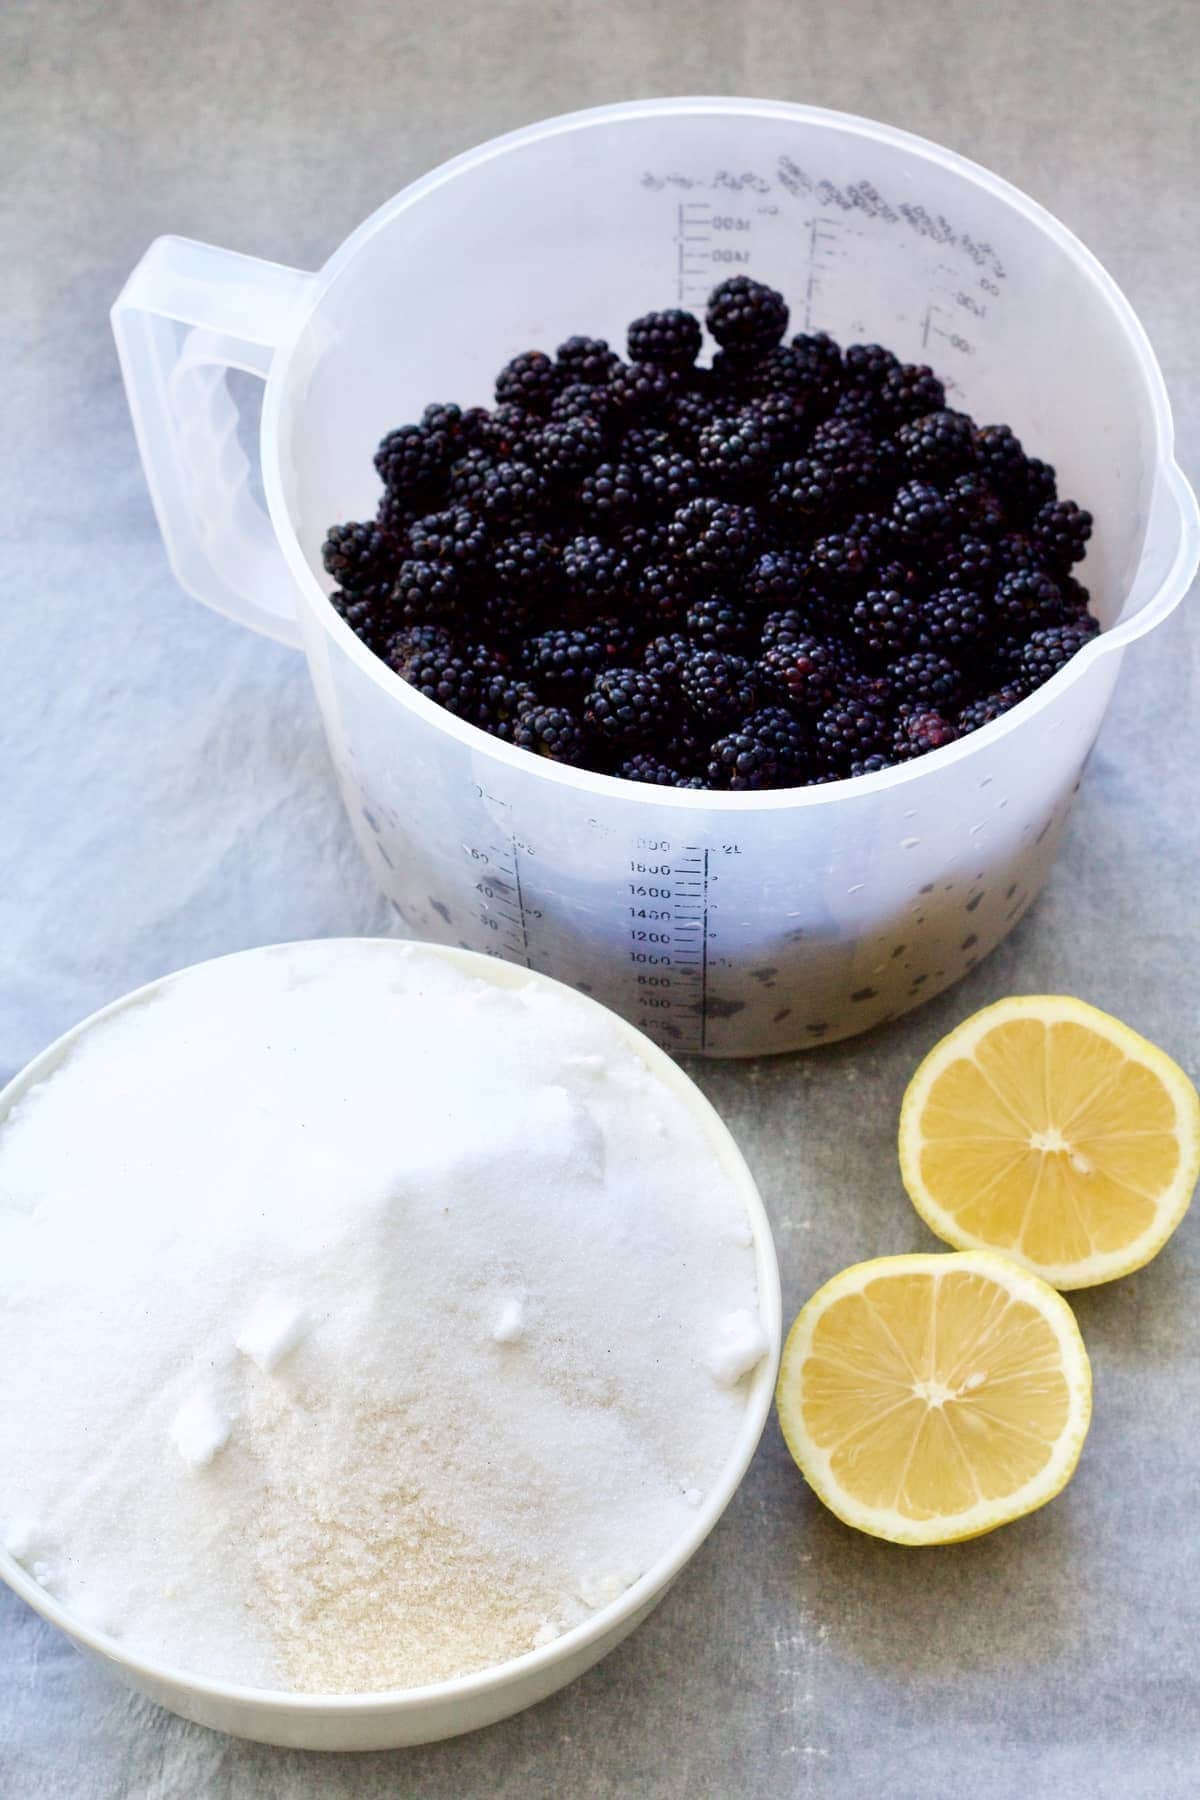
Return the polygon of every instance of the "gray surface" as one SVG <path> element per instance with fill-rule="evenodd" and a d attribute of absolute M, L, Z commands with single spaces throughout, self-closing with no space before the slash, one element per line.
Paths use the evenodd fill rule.
<path fill-rule="evenodd" d="M 628 95 L 756 91 L 862 111 L 941 139 L 1025 186 L 1077 229 L 1123 283 L 1155 341 L 1177 406 L 1185 464 L 1197 472 L 1195 70 L 1200 18 L 1185 4 L 1074 0 L 994 9 L 732 0 L 431 4 L 16 4 L 0 21 L 0 66 L 16 73 L 0 125 L 7 255 L 0 267 L 8 380 L 1 629 L 0 1075 L 98 1004 L 175 965 L 277 938 L 387 929 L 338 810 L 302 662 L 187 602 L 168 575 L 136 462 L 107 328 L 107 305 L 151 237 L 169 230 L 315 267 L 362 215 L 409 179 L 466 145 L 544 114 Z M 399 1755 L 326 1759 L 235 1744 L 127 1697 L 5 1592 L 0 1599 L 0 1796 L 21 1800 L 218 1796 L 783 1795 L 1168 1800 L 1194 1793 L 1200 1751 L 1195 1500 L 1200 1474 L 1200 1221 L 1193 1220 L 1150 1270 L 1078 1302 L 1098 1384 L 1093 1433 L 1070 1493 L 1045 1512 L 981 1542 L 939 1552 L 904 1553 L 849 1534 L 803 1493 L 773 1427 L 728 1517 L 662 1609 L 628 1644 L 563 1696 L 471 1740 Z M 1047 893 L 1013 939 L 957 989 L 896 1028 L 805 1058 L 698 1072 L 747 1152 L 776 1223 L 789 1310 L 846 1261 L 928 1244 L 896 1177 L 892 1129 L 907 1074 L 936 1035 L 972 1008 L 1012 990 L 1071 990 L 1118 1012 L 1197 1068 L 1195 716 L 1200 697 L 1195 607 L 1133 653 Z"/>

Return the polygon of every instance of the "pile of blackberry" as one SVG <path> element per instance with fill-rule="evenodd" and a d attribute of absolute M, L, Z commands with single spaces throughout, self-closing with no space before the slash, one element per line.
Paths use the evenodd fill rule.
<path fill-rule="evenodd" d="M 982 425 L 948 406 L 941 380 L 874 344 L 842 348 L 823 332 L 785 339 L 789 309 L 775 290 L 739 275 L 712 292 L 706 322 L 718 346 L 710 367 L 697 366 L 704 335 L 694 315 L 674 308 L 631 323 L 625 361 L 602 339 L 570 337 L 554 355 L 528 350 L 501 369 L 492 410 L 437 403 L 386 436 L 374 457 L 384 488 L 376 519 L 333 526 L 323 548 L 337 612 L 394 671 L 451 712 L 534 754 L 657 786 L 745 790 L 824 783 L 871 772 L 931 752 L 996 719 L 1058 671 L 1099 628 L 1072 568 L 1084 557 L 1092 516 L 1057 494 L 1053 468 L 1027 453 L 1007 425 Z"/>

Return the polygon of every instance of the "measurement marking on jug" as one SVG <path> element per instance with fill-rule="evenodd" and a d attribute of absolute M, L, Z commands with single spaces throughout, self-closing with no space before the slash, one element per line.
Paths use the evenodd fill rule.
<path fill-rule="evenodd" d="M 462 849 L 476 872 L 474 887 L 479 897 L 477 916 L 485 934 L 482 946 L 484 953 L 531 966 L 528 929 L 529 919 L 541 915 L 527 905 L 520 867 L 521 852 L 529 849 L 514 837 L 504 843 L 464 844 Z"/>
<path fill-rule="evenodd" d="M 744 212 L 703 202 L 685 202 L 677 204 L 675 238 L 677 249 L 677 297 L 680 304 L 703 304 L 719 275 L 717 271 L 750 263 L 753 220 Z"/>
<path fill-rule="evenodd" d="M 805 295 L 805 332 L 811 331 L 814 323 L 815 304 L 821 291 L 822 275 L 841 259 L 844 253 L 838 240 L 844 227 L 842 221 L 830 217 L 813 216 L 809 226 L 810 256 Z"/>

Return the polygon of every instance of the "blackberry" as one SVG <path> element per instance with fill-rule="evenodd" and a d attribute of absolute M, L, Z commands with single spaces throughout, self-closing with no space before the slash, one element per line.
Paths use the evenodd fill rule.
<path fill-rule="evenodd" d="M 916 639 L 918 622 L 912 595 L 895 588 L 872 588 L 852 601 L 842 620 L 842 629 L 854 647 L 863 656 L 876 661 L 891 659 L 908 649 Z"/>
<path fill-rule="evenodd" d="M 890 422 L 884 410 L 877 391 L 864 386 L 853 385 L 842 388 L 829 414 L 830 419 L 852 424 L 873 437 L 884 437 L 890 428 Z"/>
<path fill-rule="evenodd" d="M 615 772 L 620 778 L 645 784 L 675 788 L 699 788 L 705 784 L 698 777 L 685 775 L 651 752 L 638 752 L 619 764 Z"/>
<path fill-rule="evenodd" d="M 331 527 L 322 546 L 323 567 L 345 591 L 354 592 L 376 587 L 394 577 L 399 548 L 394 537 L 375 523 L 351 522 Z"/>
<path fill-rule="evenodd" d="M 823 332 L 799 334 L 792 338 L 790 347 L 803 370 L 801 384 L 812 402 L 827 409 L 832 406 L 843 384 L 844 366 L 841 348 L 829 334 Z"/>
<path fill-rule="evenodd" d="M 922 652 L 949 651 L 966 656 L 978 650 L 992 618 L 993 609 L 983 595 L 973 589 L 949 586 L 938 590 L 920 601 L 916 609 L 916 643 Z"/>
<path fill-rule="evenodd" d="M 994 557 L 996 568 L 1003 574 L 1034 571 L 1046 573 L 1044 551 L 1041 545 L 1025 532 L 1007 532 L 994 541 Z"/>
<path fill-rule="evenodd" d="M 957 523 L 964 532 L 974 538 L 991 541 L 1003 533 L 1005 522 L 1004 510 L 999 497 L 981 474 L 974 470 L 959 474 L 946 488 L 945 495 L 955 514 Z"/>
<path fill-rule="evenodd" d="M 590 611 L 611 611 L 628 597 L 634 575 L 627 558 L 619 548 L 594 535 L 582 534 L 571 539 L 562 551 L 562 569 L 567 590 Z"/>
<path fill-rule="evenodd" d="M 431 505 L 436 503 L 432 490 L 413 489 L 405 492 L 397 492 L 384 488 L 377 508 L 376 523 L 386 532 L 390 533 L 401 547 L 402 554 L 409 530 L 414 522 L 428 512 Z"/>
<path fill-rule="evenodd" d="M 649 363 L 673 370 L 682 370 L 694 364 L 702 346 L 702 333 L 699 321 L 689 312 L 680 308 L 648 313 L 633 321 L 628 328 L 627 343 L 631 363 Z"/>
<path fill-rule="evenodd" d="M 453 448 L 453 455 L 457 456 L 473 445 L 483 441 L 483 436 L 493 415 L 488 409 L 481 407 L 473 407 L 465 410 L 460 418 L 457 440 Z"/>
<path fill-rule="evenodd" d="M 695 645 L 701 648 L 740 650 L 746 647 L 753 635 L 753 623 L 749 611 L 735 601 L 717 595 L 695 601 L 685 613 L 685 631 Z"/>
<path fill-rule="evenodd" d="M 464 415 L 461 407 L 454 403 L 431 403 L 425 407 L 420 421 L 422 428 L 431 433 L 439 433 L 444 435 L 451 445 L 462 436 L 464 428 Z"/>
<path fill-rule="evenodd" d="M 446 496 L 451 506 L 464 506 L 476 510 L 480 509 L 483 487 L 500 465 L 495 454 L 482 444 L 471 447 L 451 468 Z"/>
<path fill-rule="evenodd" d="M 752 507 L 708 497 L 691 500 L 677 511 L 668 528 L 668 547 L 671 557 L 699 580 L 719 582 L 724 578 L 738 575 L 755 553 L 760 535 L 758 518 Z"/>
<path fill-rule="evenodd" d="M 400 665 L 408 665 L 421 656 L 460 654 L 460 647 L 445 626 L 431 623 L 425 623 L 394 630 L 387 644 L 387 661 L 400 673 Z"/>
<path fill-rule="evenodd" d="M 1033 687 L 1039 686 L 1059 671 L 1098 632 L 1098 624 L 1092 619 L 1089 627 L 1083 623 L 1050 627 L 1033 632 L 1022 650 L 1019 665 L 1020 675 Z"/>
<path fill-rule="evenodd" d="M 475 446 L 490 454 L 493 459 L 503 459 L 517 455 L 523 455 L 530 440 L 540 428 L 542 422 L 539 417 L 520 404 L 510 402 L 498 406 L 486 416 L 475 435 Z"/>
<path fill-rule="evenodd" d="M 995 589 L 993 611 L 999 629 L 1015 630 L 1024 634 L 1037 628 L 1055 625 L 1061 621 L 1062 597 L 1060 588 L 1050 575 L 1037 568 L 1019 568 L 1002 576 Z"/>
<path fill-rule="evenodd" d="M 945 585 L 985 594 L 993 591 L 1002 571 L 994 545 L 985 539 L 963 536 L 944 546 L 937 561 L 936 574 Z"/>
<path fill-rule="evenodd" d="M 668 432 L 661 424 L 646 423 L 628 426 L 624 431 L 620 441 L 620 455 L 622 460 L 639 467 L 655 455 L 671 453 L 675 447 Z"/>
<path fill-rule="evenodd" d="M 581 384 L 589 386 L 599 386 L 605 383 L 621 359 L 605 340 L 575 334 L 559 345 L 555 359 L 562 386 Z"/>
<path fill-rule="evenodd" d="M 751 713 L 734 731 L 716 740 L 711 747 L 707 773 L 710 788 L 743 791 L 797 785 L 804 766 L 807 747 L 802 729 L 792 714 L 782 708 L 766 707 Z"/>
<path fill-rule="evenodd" d="M 769 431 L 760 418 L 744 410 L 736 419 L 717 419 L 700 432 L 697 441 L 697 461 L 710 483 L 722 491 L 735 494 L 750 492 L 765 485 L 770 476 L 775 458 L 775 446 Z"/>
<path fill-rule="evenodd" d="M 635 518 L 617 525 L 614 539 L 628 560 L 636 576 L 648 565 L 666 560 L 667 555 L 666 527 L 660 522 Z"/>
<path fill-rule="evenodd" d="M 897 491 L 890 514 L 901 544 L 921 554 L 927 554 L 950 535 L 954 524 L 953 510 L 938 489 L 925 482 L 913 481 L 903 484 Z"/>
<path fill-rule="evenodd" d="M 761 651 L 767 651 L 781 645 L 794 643 L 809 636 L 816 636 L 814 617 L 805 607 L 772 610 L 768 613 L 763 623 L 759 642 Z"/>
<path fill-rule="evenodd" d="M 980 473 L 994 491 L 1002 496 L 1020 479 L 1020 473 L 1026 459 L 1020 440 L 1007 424 L 993 424 L 977 428 L 975 435 L 976 461 Z"/>
<path fill-rule="evenodd" d="M 630 522 L 636 517 L 644 491 L 641 473 L 635 465 L 624 462 L 603 461 L 585 476 L 578 489 L 576 499 L 585 524 L 601 530 L 610 529 Z"/>
<path fill-rule="evenodd" d="M 963 678 L 956 665 L 937 652 L 917 649 L 888 664 L 886 675 L 894 702 L 901 705 L 910 702 L 928 708 L 941 707 L 952 708 L 962 698 Z"/>
<path fill-rule="evenodd" d="M 586 415 L 559 422 L 550 422 L 528 441 L 527 456 L 551 484 L 560 486 L 579 479 L 602 459 L 605 447 L 604 433 L 594 417 Z"/>
<path fill-rule="evenodd" d="M 713 360 L 711 375 L 718 404 L 728 412 L 769 398 L 788 403 L 793 413 L 801 414 L 810 409 L 812 381 L 809 366 L 799 352 L 780 343 L 761 356 L 753 357 L 732 350 L 718 351 Z"/>
<path fill-rule="evenodd" d="M 1067 573 L 1072 565 L 1085 557 L 1087 543 L 1092 533 L 1093 521 L 1090 512 L 1080 509 L 1073 500 L 1046 502 L 1035 515 L 1028 534 L 1042 548 L 1048 568 Z"/>
<path fill-rule="evenodd" d="M 757 556 L 743 575 L 740 589 L 743 600 L 749 605 L 773 611 L 800 606 L 806 593 L 805 566 L 799 556 L 786 550 L 767 550 Z"/>
<path fill-rule="evenodd" d="M 427 562 L 437 562 L 454 566 L 465 578 L 474 579 L 482 570 L 489 546 L 489 534 L 486 524 L 468 508 L 460 506 L 424 516 L 412 524 L 408 535 L 413 556 Z"/>
<path fill-rule="evenodd" d="M 846 348 L 843 359 L 848 382 L 867 390 L 877 392 L 887 377 L 900 367 L 898 358 L 890 351 L 876 344 L 854 344 Z"/>
<path fill-rule="evenodd" d="M 530 350 L 516 356 L 499 372 L 495 384 L 495 397 L 498 403 L 514 402 L 541 416 L 548 413 L 553 398 L 563 384 L 562 375 L 551 358 L 540 350 Z"/>
<path fill-rule="evenodd" d="M 902 364 L 889 371 L 880 384 L 879 391 L 881 403 L 894 424 L 899 425 L 943 409 L 945 405 L 945 388 L 927 365 Z"/>
<path fill-rule="evenodd" d="M 753 709 L 756 698 L 756 684 L 748 662 L 742 656 L 720 650 L 693 650 L 679 669 L 679 690 L 686 706 L 700 719 L 716 727 L 731 722 Z"/>
<path fill-rule="evenodd" d="M 446 632 L 412 631 L 401 630 L 392 639 L 388 649 L 388 660 L 394 671 L 426 697 L 452 713 L 471 722 L 477 722 L 484 709 L 486 687 L 499 668 L 490 653 L 477 646 L 459 646 Z"/>
<path fill-rule="evenodd" d="M 539 510 L 546 500 L 546 485 L 540 472 L 527 462 L 511 460 L 498 464 L 485 474 L 479 486 L 477 504 L 480 511 L 489 519 L 498 524 L 528 517 Z"/>
<path fill-rule="evenodd" d="M 629 627 L 615 619 L 602 618 L 583 628 L 549 630 L 529 639 L 524 647 L 523 668 L 535 686 L 550 695 L 568 692 L 582 696 L 605 670 L 629 661 L 636 643 Z"/>
<path fill-rule="evenodd" d="M 651 562 L 638 573 L 635 585 L 636 607 L 648 630 L 654 631 L 681 618 L 691 596 L 691 584 L 684 570 L 672 562 Z"/>
<path fill-rule="evenodd" d="M 649 363 L 618 364 L 610 376 L 605 390 L 618 416 L 630 420 L 662 416 L 673 394 L 674 384 L 672 376 L 659 366 Z"/>
<path fill-rule="evenodd" d="M 379 586 L 357 591 L 336 590 L 329 596 L 332 607 L 362 642 L 377 653 L 381 653 L 389 627 L 388 622 L 391 584 L 387 583 Z"/>
<path fill-rule="evenodd" d="M 643 666 L 648 672 L 657 675 L 667 686 L 676 681 L 683 664 L 692 656 L 695 647 L 687 636 L 679 632 L 672 632 L 653 637 L 643 651 Z"/>
<path fill-rule="evenodd" d="M 868 434 L 847 421 L 827 421 L 814 435 L 805 456 L 778 463 L 769 495 L 774 516 L 787 523 L 803 526 L 869 497 L 884 475 L 880 449 Z"/>
<path fill-rule="evenodd" d="M 910 760 L 955 741 L 960 734 L 958 728 L 939 710 L 933 708 L 917 709 L 902 711 L 895 728 L 891 748 L 895 760 L 899 762 Z"/>
<path fill-rule="evenodd" d="M 719 349 L 714 355 L 709 372 L 712 396 L 720 414 L 735 410 L 766 390 L 766 383 L 759 373 L 762 359 L 750 353 Z"/>
<path fill-rule="evenodd" d="M 817 716 L 813 726 L 813 742 L 817 760 L 826 771 L 836 774 L 848 774 L 852 764 L 859 765 L 875 754 L 886 755 L 890 746 L 890 724 L 887 712 L 877 701 L 850 690 L 839 696 Z"/>
<path fill-rule="evenodd" d="M 702 483 L 698 465 L 691 457 L 679 451 L 668 451 L 650 455 L 639 467 L 639 488 L 642 499 L 650 510 L 658 514 L 674 513 L 687 502 L 702 494 Z"/>
<path fill-rule="evenodd" d="M 876 773 L 894 766 L 891 757 L 879 752 L 875 752 L 858 760 L 852 761 L 849 770 L 849 776 L 856 777 Z M 832 777 L 826 775 L 805 785 L 817 785 L 823 780 L 828 782 Z"/>
<path fill-rule="evenodd" d="M 490 734 L 508 742 L 515 741 L 517 723 L 522 713 L 540 703 L 539 697 L 532 687 L 518 678 L 511 670 L 501 669 L 484 680 L 478 723 Z"/>
<path fill-rule="evenodd" d="M 440 620 L 456 613 L 460 590 L 460 579 L 454 567 L 446 563 L 410 558 L 400 564 L 392 591 L 390 603 L 391 614 L 396 624 L 405 626 Z"/>
<path fill-rule="evenodd" d="M 1019 703 L 1028 694 L 1029 688 L 1022 680 L 1007 682 L 993 692 L 970 702 L 959 711 L 957 721 L 960 735 L 964 735 L 994 721 Z"/>
<path fill-rule="evenodd" d="M 444 474 L 450 462 L 451 445 L 446 433 L 416 424 L 406 424 L 386 434 L 374 455 L 374 466 L 385 486 L 395 494 L 408 493 L 434 486 Z"/>
<path fill-rule="evenodd" d="M 1020 482 L 1009 501 L 1010 511 L 1018 523 L 1027 523 L 1033 520 L 1042 509 L 1054 502 L 1057 492 L 1055 468 L 1040 459 L 1028 458 Z"/>
<path fill-rule="evenodd" d="M 577 716 L 566 707 L 535 701 L 518 712 L 511 740 L 522 748 L 553 760 L 577 766 L 583 762 L 587 751 L 587 736 Z"/>
<path fill-rule="evenodd" d="M 844 531 L 826 534 L 814 540 L 809 550 L 806 568 L 807 579 L 821 591 L 850 593 L 860 589 L 876 569 L 890 541 L 885 522 L 871 515 L 860 515 L 850 522 Z"/>
<path fill-rule="evenodd" d="M 675 721 L 670 736 L 659 743 L 658 750 L 664 760 L 686 777 L 700 777 L 699 781 L 685 780 L 684 786 L 704 786 L 703 772 L 707 762 L 707 732 L 703 743 L 697 733 L 696 722 L 685 716 Z"/>
<path fill-rule="evenodd" d="M 775 518 L 787 525 L 802 527 L 833 512 L 845 491 L 844 484 L 837 471 L 818 461 L 805 457 L 783 460 L 776 467 L 769 495 L 770 509 Z"/>
<path fill-rule="evenodd" d="M 1090 616 L 1090 591 L 1072 575 L 1063 574 L 1058 577 L 1061 592 L 1064 617 L 1063 623 L 1077 623 L 1086 616 Z"/>
<path fill-rule="evenodd" d="M 980 471 L 1004 503 L 1015 521 L 1020 523 L 1033 518 L 1044 505 L 1055 500 L 1055 470 L 1041 460 L 1027 456 L 1018 438 L 1006 424 L 981 427 L 975 434 L 976 459 Z"/>
<path fill-rule="evenodd" d="M 774 389 L 760 396 L 751 397 L 743 405 L 741 415 L 747 422 L 763 431 L 779 457 L 795 451 L 807 429 L 807 412 L 803 396 L 780 389 Z"/>
<path fill-rule="evenodd" d="M 492 584 L 500 601 L 528 613 L 552 596 L 561 583 L 561 562 L 559 548 L 553 538 L 543 532 L 534 530 L 519 530 L 503 538 L 496 544 L 491 565 Z"/>
<path fill-rule="evenodd" d="M 993 620 L 988 645 L 989 678 L 1009 682 L 1018 678 L 1021 657 L 1029 634 L 1024 630 L 999 625 Z"/>
<path fill-rule="evenodd" d="M 661 734 L 670 719 L 671 703 L 667 690 L 658 677 L 646 670 L 618 667 L 606 671 L 597 678 L 585 700 L 584 717 L 589 727 L 610 743 L 635 744 Z"/>
<path fill-rule="evenodd" d="M 719 284 L 710 295 L 706 315 L 706 323 L 711 334 L 723 348 L 749 354 L 761 354 L 780 342 L 786 330 L 789 313 L 782 294 L 746 276 L 734 276 Z"/>
<path fill-rule="evenodd" d="M 973 424 L 966 415 L 948 408 L 925 414 L 900 426 L 894 440 L 908 478 L 942 481 L 968 471 L 974 459 Z"/>
<path fill-rule="evenodd" d="M 559 424 L 581 419 L 593 420 L 607 436 L 616 413 L 607 386 L 592 386 L 576 381 L 568 384 L 557 393 L 551 404 L 549 418 L 551 423 Z"/>
<path fill-rule="evenodd" d="M 718 404 L 709 392 L 689 386 L 677 389 L 670 397 L 665 415 L 679 444 L 688 449 L 695 449 L 701 431 L 714 422 L 718 413 Z M 660 447 L 668 452 L 673 446 L 668 442 Z"/>
<path fill-rule="evenodd" d="M 762 689 L 774 698 L 798 710 L 817 711 L 829 706 L 845 687 L 853 669 L 846 651 L 836 642 L 805 633 L 801 633 L 764 651 L 755 665 L 755 672 Z"/>

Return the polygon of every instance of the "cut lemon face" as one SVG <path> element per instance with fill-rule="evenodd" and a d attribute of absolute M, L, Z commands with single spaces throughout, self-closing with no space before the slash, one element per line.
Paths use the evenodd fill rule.
<path fill-rule="evenodd" d="M 900 1172 L 915 1207 L 935 1234 L 958 1248 L 991 1248 L 1013 1257 L 1061 1289 L 1079 1288 L 1110 1280 L 1145 1265 L 1165 1243 L 1186 1211 L 1200 1168 L 1200 1101 L 1189 1078 L 1169 1057 L 1117 1020 L 1071 997 L 1010 998 L 977 1013 L 942 1040 L 920 1065 L 903 1099 L 899 1133 Z"/>
<path fill-rule="evenodd" d="M 1060 1492 L 1075 1468 L 1091 1416 L 1091 1381 L 1088 1357 L 1070 1307 L 1049 1285 L 1003 1256 L 968 1252 L 887 1257 L 852 1266 L 824 1285 L 801 1310 L 785 1343 L 777 1391 L 778 1414 L 786 1442 L 803 1475 L 822 1501 L 847 1524 L 900 1545 L 944 1544 L 979 1535 L 1036 1509 Z"/>

